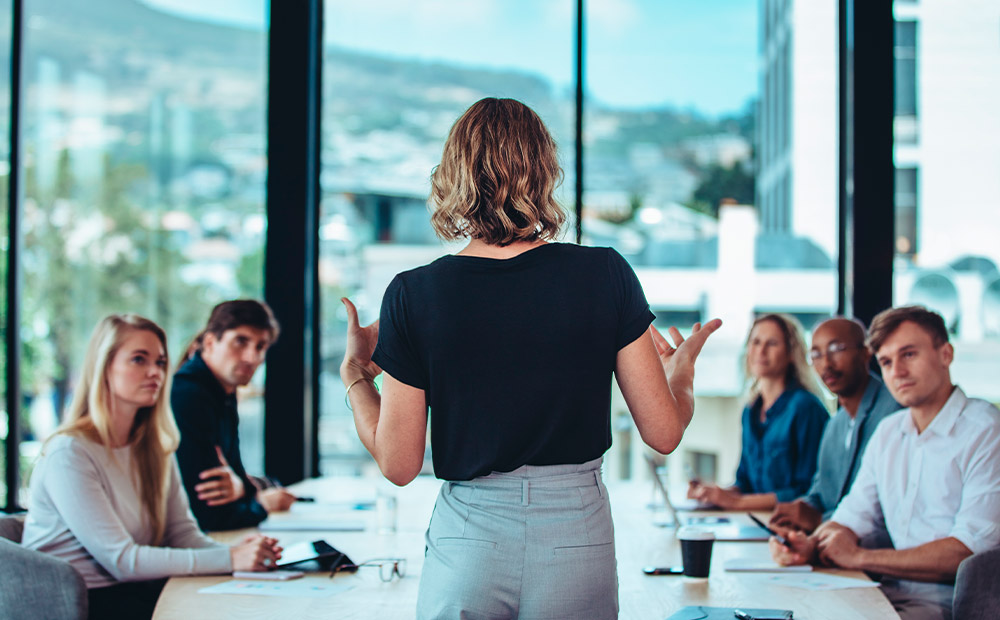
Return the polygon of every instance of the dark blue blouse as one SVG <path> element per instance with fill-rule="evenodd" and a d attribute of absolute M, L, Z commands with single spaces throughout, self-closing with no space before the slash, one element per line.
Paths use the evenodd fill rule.
<path fill-rule="evenodd" d="M 766 413 L 765 422 L 759 421 L 762 402 L 760 397 L 744 409 L 742 416 L 742 452 L 736 478 L 736 485 L 742 493 L 776 493 L 778 502 L 788 502 L 807 493 L 816 471 L 819 448 L 825 426 L 830 418 L 828 411 L 817 397 L 797 384 L 785 390 Z"/>

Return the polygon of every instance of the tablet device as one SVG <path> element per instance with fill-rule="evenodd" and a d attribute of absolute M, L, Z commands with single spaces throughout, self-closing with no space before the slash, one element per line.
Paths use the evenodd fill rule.
<path fill-rule="evenodd" d="M 309 543 L 301 543 L 290 545 L 282 551 L 282 556 L 276 563 L 277 567 L 282 568 L 310 561 L 316 561 L 322 570 L 329 570 L 341 563 L 354 564 L 345 554 L 336 549 L 324 540 L 317 540 Z"/>

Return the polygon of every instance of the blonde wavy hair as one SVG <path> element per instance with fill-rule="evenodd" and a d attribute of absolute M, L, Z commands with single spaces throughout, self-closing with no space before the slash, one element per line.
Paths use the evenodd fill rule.
<path fill-rule="evenodd" d="M 770 313 L 758 317 L 753 323 L 749 331 L 745 345 L 743 360 L 744 376 L 751 377 L 749 362 L 749 343 L 754 329 L 761 323 L 768 321 L 773 322 L 783 334 L 789 361 L 785 376 L 786 388 L 793 385 L 797 384 L 813 394 L 825 403 L 825 395 L 816 380 L 807 359 L 807 349 L 803 334 L 804 330 L 800 322 L 791 315 L 780 313 Z M 759 378 L 753 376 L 747 392 L 749 402 L 754 402 L 759 395 Z"/>
<path fill-rule="evenodd" d="M 490 245 L 505 246 L 518 241 L 552 240 L 556 238 L 567 217 L 552 193 L 562 180 L 563 173 L 558 163 L 556 144 L 541 119 L 527 105 L 512 99 L 485 98 L 472 105 L 454 124 L 445 144 L 441 162 L 432 173 L 432 189 L 429 202 L 432 209 L 431 223 L 439 237 L 447 241 L 464 238 L 479 239 Z"/>
<path fill-rule="evenodd" d="M 149 331 L 158 338 L 167 354 L 167 341 L 165 333 L 156 323 L 135 314 L 113 314 L 102 319 L 95 328 L 89 342 L 80 379 L 64 421 L 53 436 L 61 434 L 84 438 L 105 446 L 110 453 L 113 444 L 111 426 L 112 395 L 108 378 L 108 370 L 115 356 L 128 336 L 136 331 Z M 163 386 L 155 404 L 138 410 L 129 435 L 132 462 L 136 464 L 132 472 L 138 483 L 142 505 L 154 534 L 154 545 L 159 545 L 165 532 L 167 483 L 170 457 L 177 449 L 179 442 L 179 432 L 169 406 L 168 396 L 170 391 L 169 360 L 167 361 Z"/>

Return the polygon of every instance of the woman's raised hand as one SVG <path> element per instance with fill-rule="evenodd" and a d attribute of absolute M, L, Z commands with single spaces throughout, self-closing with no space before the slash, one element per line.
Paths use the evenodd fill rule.
<path fill-rule="evenodd" d="M 695 362 L 709 336 L 720 328 L 722 324 L 721 319 L 714 319 L 704 324 L 695 323 L 690 336 L 686 340 L 675 326 L 671 326 L 668 331 L 674 343 L 672 346 L 655 327 L 651 325 L 650 330 L 655 347 L 668 380 L 675 376 L 693 375 Z"/>
<path fill-rule="evenodd" d="M 383 371 L 371 360 L 378 338 L 378 320 L 367 326 L 362 327 L 359 322 L 357 310 L 352 302 L 346 298 L 342 298 L 348 315 L 348 321 L 347 340 L 345 354 L 340 370 L 341 378 L 345 385 L 349 385 L 357 379 L 362 378 L 371 380 Z"/>

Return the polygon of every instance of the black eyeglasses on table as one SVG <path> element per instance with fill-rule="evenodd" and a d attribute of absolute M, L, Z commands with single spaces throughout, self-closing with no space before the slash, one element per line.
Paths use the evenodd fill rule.
<path fill-rule="evenodd" d="M 331 578 L 338 573 L 352 573 L 361 568 L 370 567 L 378 567 L 381 581 L 386 582 L 390 582 L 395 577 L 402 579 L 405 575 L 406 560 L 402 558 L 395 559 L 376 559 L 370 560 L 356 564 L 342 564 L 335 567 L 331 572 L 329 576 Z"/>

